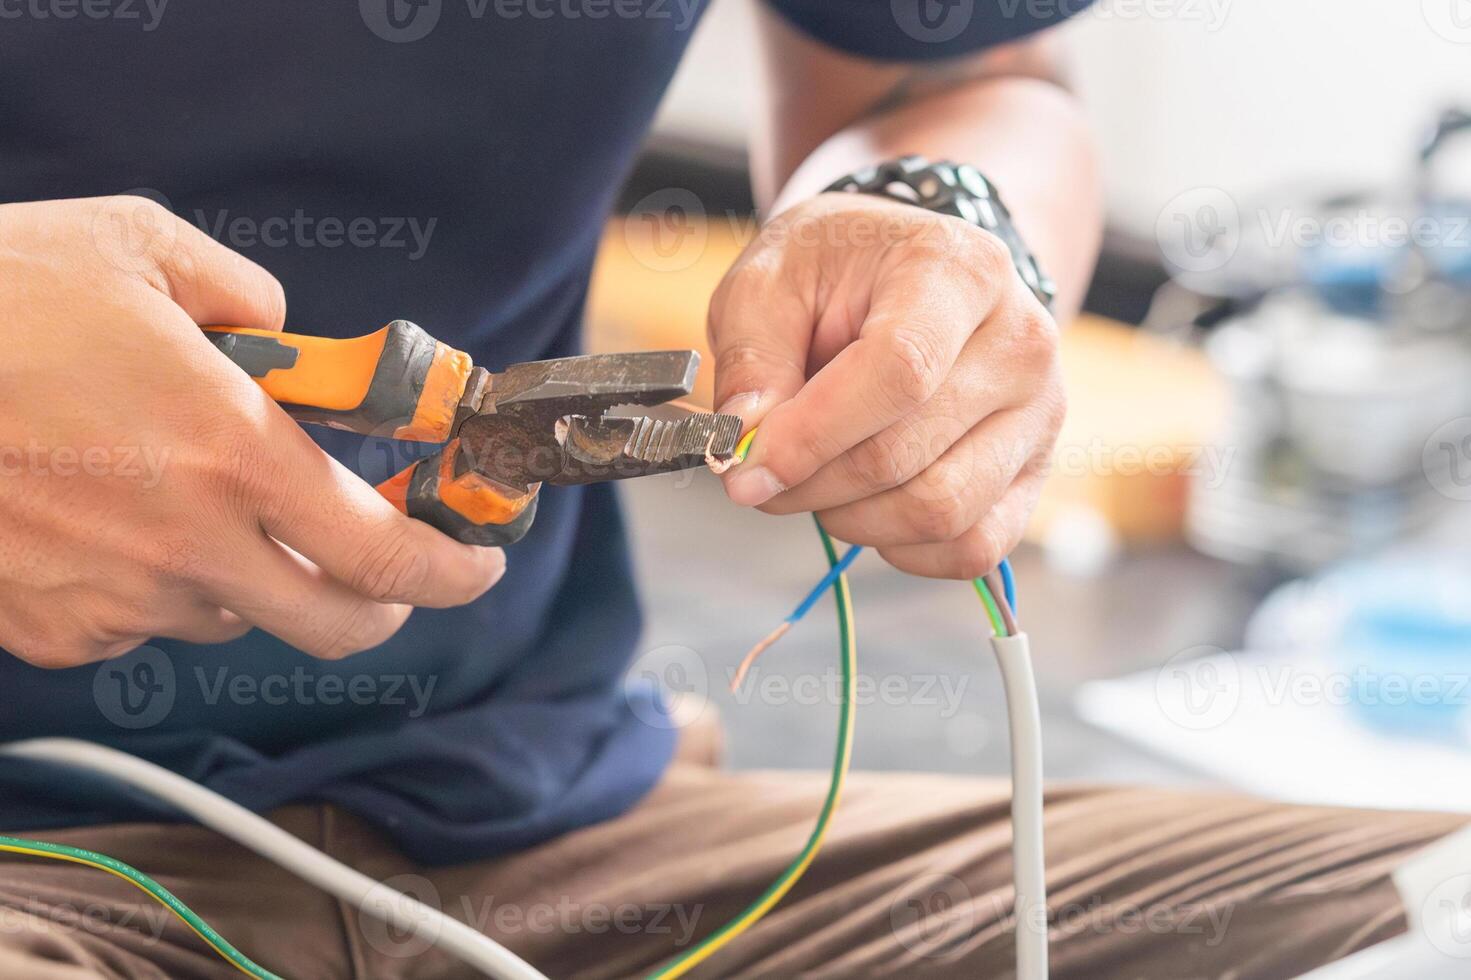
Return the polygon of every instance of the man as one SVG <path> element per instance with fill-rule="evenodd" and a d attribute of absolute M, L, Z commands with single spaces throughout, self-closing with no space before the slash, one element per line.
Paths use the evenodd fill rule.
<path fill-rule="evenodd" d="M 304 432 L 200 336 L 199 324 L 282 328 L 332 335 L 356 335 L 403 315 L 489 366 L 574 352 L 586 280 L 601 225 L 684 45 L 697 4 L 363 0 L 359 5 L 215 1 L 178 5 L 6 3 L 0 30 L 0 193 L 0 217 L 1 445 L 13 449 L 0 496 L 1 741 L 58 733 L 110 743 L 183 772 L 373 875 L 434 898 L 558 977 L 644 972 L 709 932 L 756 895 L 798 848 L 823 791 L 819 777 L 729 776 L 679 763 L 653 694 L 619 690 L 639 627 L 618 511 L 608 487 L 547 491 L 533 532 L 509 555 L 459 544 L 393 511 L 369 486 L 405 463 L 354 437 Z M 748 460 L 725 477 L 731 500 L 777 513 L 815 510 L 833 533 L 914 574 L 965 579 L 990 569 L 1017 542 L 1063 413 L 1054 319 L 1022 274 L 1030 252 L 1057 284 L 1057 317 L 1076 312 L 1100 234 L 1099 192 L 1087 134 L 1045 32 L 1071 5 L 774 0 L 760 11 L 768 102 L 751 160 L 769 226 L 729 273 L 710 308 L 719 405 L 761 429 Z M 1398 927 L 1384 869 L 1451 826 L 1444 818 L 1367 818 L 1153 794 L 1071 790 L 1052 799 L 1049 855 L 1055 900 L 1070 907 L 1202 906 L 1225 917 L 1224 941 L 1060 919 L 1054 952 L 1059 976 L 1280 976 L 1360 946 Z M 829 849 L 781 909 L 708 962 L 712 974 L 1003 973 L 1010 962 L 1004 786 L 912 777 L 856 779 Z M 105 781 L 12 761 L 0 768 L 0 826 L 98 849 L 157 875 L 237 945 L 285 977 L 463 976 L 440 952 L 403 943 L 289 876 Z M 84 867 L 0 863 L 0 975 L 31 978 L 231 976 L 188 930 Z M 1015 229 L 945 215 L 879 194 L 822 194 L 831 181 L 910 154 L 975 166 L 1010 208 Z M 963 928 L 931 907 L 957 900 Z"/>

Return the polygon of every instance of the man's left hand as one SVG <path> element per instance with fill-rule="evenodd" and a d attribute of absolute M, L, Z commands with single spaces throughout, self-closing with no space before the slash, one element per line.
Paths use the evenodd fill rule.
<path fill-rule="evenodd" d="M 943 578 L 972 578 L 992 570 L 1017 544 L 1034 503 L 1065 412 L 1056 321 L 1023 283 L 1002 240 L 961 220 L 870 195 L 826 193 L 794 207 L 768 222 L 727 274 L 711 302 L 709 330 L 716 361 L 716 405 L 761 428 L 745 461 L 724 476 L 731 500 L 776 515 L 813 510 L 830 533 L 843 541 L 875 547 L 886 561 L 905 572 Z"/>

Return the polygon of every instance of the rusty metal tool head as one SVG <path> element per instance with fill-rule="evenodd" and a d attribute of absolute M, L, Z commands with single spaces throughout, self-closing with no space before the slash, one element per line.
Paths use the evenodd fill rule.
<path fill-rule="evenodd" d="M 607 415 L 610 410 L 626 406 L 656 406 L 691 393 L 699 361 L 698 352 L 686 350 L 589 355 L 515 364 L 496 374 L 476 368 L 467 384 L 456 427 L 465 466 L 515 492 L 531 492 L 537 483 L 575 485 L 665 473 L 732 458 L 742 430 L 739 416 L 702 413 L 671 420 L 635 415 Z"/>

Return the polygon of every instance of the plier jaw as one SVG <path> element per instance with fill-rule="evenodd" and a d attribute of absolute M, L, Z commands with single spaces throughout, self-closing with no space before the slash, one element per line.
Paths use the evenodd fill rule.
<path fill-rule="evenodd" d="M 729 459 L 741 434 L 738 416 L 699 413 L 672 420 L 636 415 L 607 416 L 607 411 L 628 406 L 652 407 L 689 394 L 700 363 L 697 352 L 686 350 L 588 355 L 512 365 L 500 373 L 487 375 L 479 406 L 459 423 L 458 434 L 469 467 L 518 492 L 528 492 L 537 484 L 574 485 L 625 479 L 681 470 L 713 460 Z"/>
<path fill-rule="evenodd" d="M 425 460 L 416 465 L 426 472 L 406 488 L 405 510 L 464 540 L 481 544 L 507 544 L 519 539 L 530 526 L 540 485 L 579 485 L 667 473 L 732 458 L 741 433 L 740 417 L 699 412 L 674 420 L 637 415 L 607 415 L 608 411 L 630 406 L 653 407 L 690 393 L 700 361 L 697 353 L 689 350 L 587 355 L 511 365 L 500 373 L 471 372 L 452 438 L 439 461 Z"/>
<path fill-rule="evenodd" d="M 606 413 L 625 406 L 653 407 L 691 393 L 700 357 L 692 350 L 588 355 L 514 364 L 495 374 L 472 364 L 469 356 L 435 340 L 413 323 L 398 319 L 374 334 L 341 340 L 231 327 L 206 327 L 207 337 L 297 420 L 391 438 L 444 443 L 443 450 L 410 466 L 377 487 L 399 509 L 467 543 L 498 546 L 520 540 L 532 521 L 541 484 L 576 485 L 664 473 L 733 459 L 742 421 L 736 416 L 698 413 L 674 420 Z"/>

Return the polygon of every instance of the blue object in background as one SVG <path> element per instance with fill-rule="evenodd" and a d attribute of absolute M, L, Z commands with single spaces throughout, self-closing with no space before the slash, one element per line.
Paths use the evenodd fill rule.
<path fill-rule="evenodd" d="M 1334 648 L 1341 677 L 1336 681 L 1356 716 L 1374 728 L 1396 734 L 1471 742 L 1471 609 L 1471 565 L 1458 561 L 1403 562 L 1388 561 L 1350 565 L 1326 578 L 1323 583 L 1346 600 Z"/>
<path fill-rule="evenodd" d="M 1463 234 L 1471 202 L 1451 200 L 1431 204 L 1423 214 L 1411 214 L 1396 222 L 1394 215 L 1380 217 L 1371 227 L 1378 228 L 1379 240 L 1346 241 L 1338 240 L 1319 241 L 1303 249 L 1298 260 L 1303 279 L 1330 309 L 1348 315 L 1377 319 L 1386 312 L 1386 303 L 1415 250 L 1425 259 L 1427 275 L 1460 288 L 1471 289 L 1471 245 Z M 1324 228 L 1352 228 L 1351 222 L 1360 220 L 1354 210 L 1343 210 L 1323 216 Z"/>

